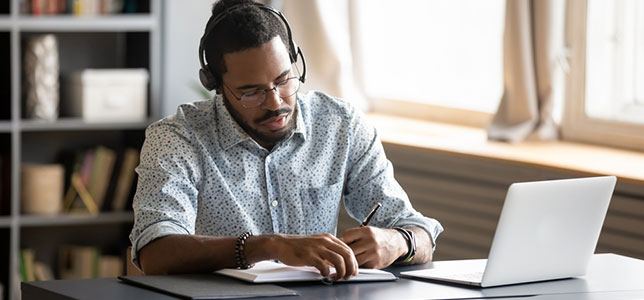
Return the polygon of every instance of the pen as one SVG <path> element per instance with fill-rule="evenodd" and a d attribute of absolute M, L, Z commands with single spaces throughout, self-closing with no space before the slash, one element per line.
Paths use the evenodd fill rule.
<path fill-rule="evenodd" d="M 382 205 L 379 201 L 378 203 L 376 203 L 372 209 L 361 224 L 360 227 L 367 226 L 372 217 L 374 216 L 376 212 Z"/>

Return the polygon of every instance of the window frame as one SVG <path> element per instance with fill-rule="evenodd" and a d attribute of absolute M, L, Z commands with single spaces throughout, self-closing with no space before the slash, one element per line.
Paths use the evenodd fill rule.
<path fill-rule="evenodd" d="M 566 77 L 565 108 L 561 128 L 563 139 L 567 140 L 639 150 L 644 150 L 644 125 L 599 119 L 587 116 L 585 111 L 586 77 L 586 28 L 588 0 L 574 0 L 567 2 L 566 16 L 567 22 L 566 35 L 571 54 L 569 58 L 570 71 Z"/>

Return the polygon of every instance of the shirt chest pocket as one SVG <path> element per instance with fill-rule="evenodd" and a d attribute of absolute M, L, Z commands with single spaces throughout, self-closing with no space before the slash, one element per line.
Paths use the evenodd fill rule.
<path fill-rule="evenodd" d="M 339 182 L 334 184 L 321 187 L 302 189 L 300 195 L 307 234 L 330 233 L 335 233 L 337 222 L 338 211 L 342 197 L 343 186 L 343 182 Z"/>

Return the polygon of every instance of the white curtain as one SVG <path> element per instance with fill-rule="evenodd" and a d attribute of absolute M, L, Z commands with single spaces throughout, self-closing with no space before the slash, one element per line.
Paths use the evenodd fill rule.
<path fill-rule="evenodd" d="M 362 110 L 368 110 L 368 104 L 363 93 L 359 70 L 354 63 L 354 58 L 358 53 L 358 48 L 353 45 L 351 36 L 358 31 L 354 24 L 354 6 L 350 0 L 282 0 L 273 4 L 284 13 L 289 22 L 295 41 L 301 48 L 306 58 L 307 66 L 307 80 L 301 90 L 315 90 L 324 92 L 333 96 L 345 99 L 351 102 Z"/>
<path fill-rule="evenodd" d="M 526 139 L 551 140 L 558 138 L 558 129 L 553 117 L 553 107 L 556 96 L 561 95 L 563 87 L 563 77 L 561 63 L 564 52 L 564 18 L 565 2 L 558 0 L 507 0 L 503 50 L 504 54 L 504 93 L 496 113 L 487 129 L 489 139 L 517 142 Z"/>

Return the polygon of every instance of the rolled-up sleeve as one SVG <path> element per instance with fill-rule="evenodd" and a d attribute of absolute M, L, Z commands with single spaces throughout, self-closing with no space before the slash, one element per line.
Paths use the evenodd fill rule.
<path fill-rule="evenodd" d="M 424 216 L 413 208 L 406 193 L 394 177 L 392 164 L 386 157 L 382 144 L 375 129 L 366 122 L 361 112 L 354 112 L 349 125 L 353 134 L 351 144 L 352 146 L 349 159 L 350 167 L 348 171 L 344 197 L 345 206 L 349 215 L 358 221 L 362 220 L 371 209 L 375 203 L 381 202 L 382 206 L 378 212 L 371 220 L 371 225 L 384 228 L 411 226 L 416 226 L 425 230 L 431 238 L 435 249 L 437 236 L 444 230 L 437 220 Z"/>
<path fill-rule="evenodd" d="M 194 234 L 197 205 L 198 190 L 197 186 L 201 176 L 200 163 L 200 157 L 192 143 L 189 130 L 175 122 L 164 120 L 149 126 L 146 132 L 146 138 L 141 151 L 141 163 L 136 169 L 138 176 L 138 182 L 133 203 L 135 221 L 130 237 L 132 245 L 132 260 L 135 265 L 140 268 L 138 251 L 150 242 L 164 236 L 178 234 Z"/>

